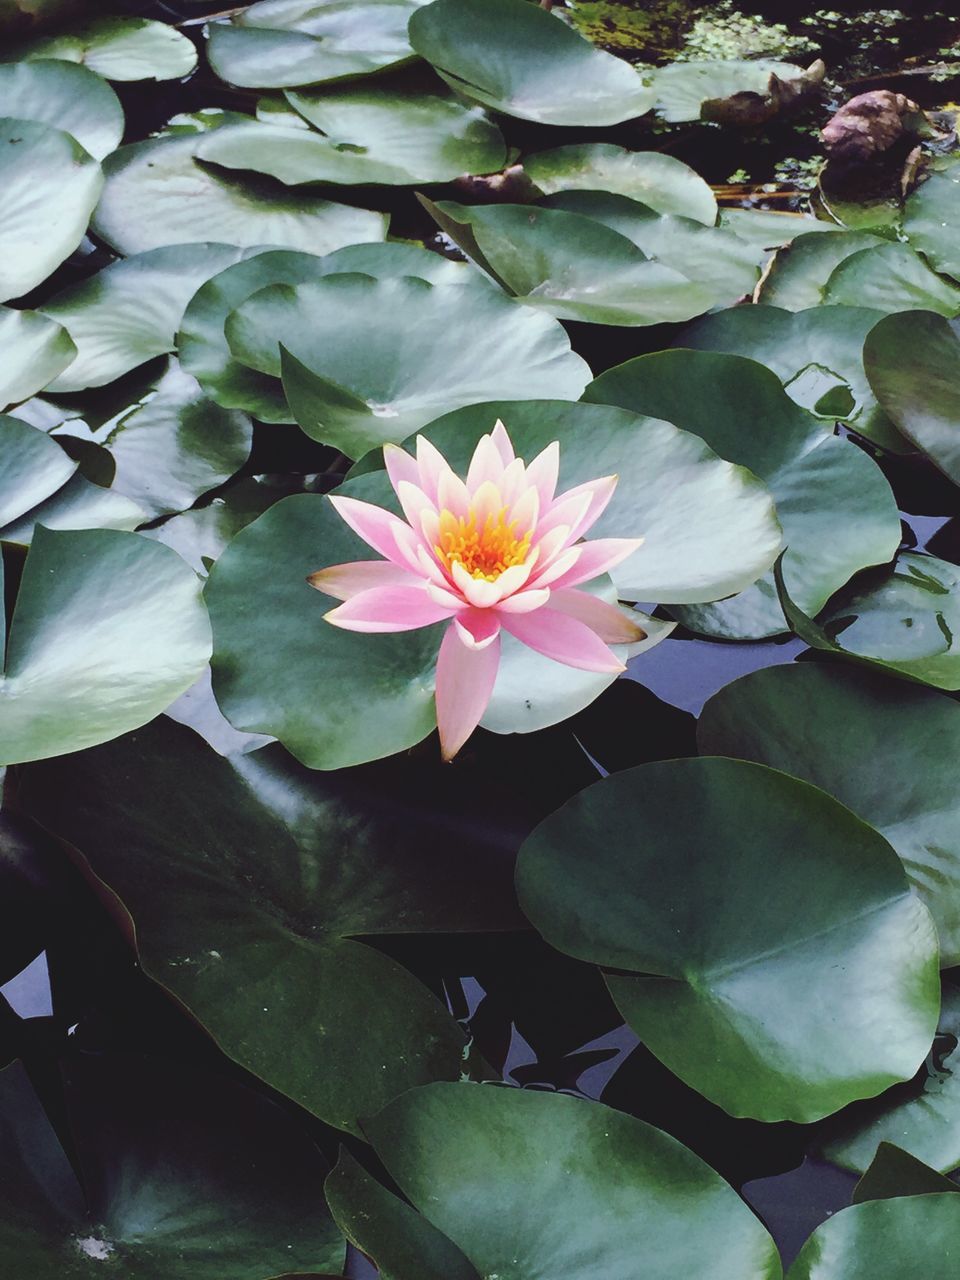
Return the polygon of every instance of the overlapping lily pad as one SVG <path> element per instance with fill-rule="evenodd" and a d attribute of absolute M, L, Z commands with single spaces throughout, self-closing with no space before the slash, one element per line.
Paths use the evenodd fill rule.
<path fill-rule="evenodd" d="M 869 1201 L 844 1210 L 830 1218 L 815 1231 L 788 1272 L 787 1280 L 923 1280 L 960 1251 L 960 1198 L 948 1192 Z"/>
<path fill-rule="evenodd" d="M 587 364 L 571 351 L 568 336 L 554 319 L 517 306 L 496 291 L 456 285 L 434 285 L 416 278 L 375 279 L 361 274 L 340 274 L 296 286 L 274 284 L 253 295 L 228 314 L 224 332 L 235 361 L 274 380 L 282 374 L 284 391 L 294 417 L 307 434 L 355 458 L 388 441 L 399 442 L 446 411 L 490 398 L 497 390 L 528 399 L 548 390 L 574 400 L 581 393 L 590 376 Z"/>
<path fill-rule="evenodd" d="M 274 181 L 258 175 L 241 179 L 215 171 L 197 162 L 196 154 L 206 134 L 190 133 L 146 140 L 120 148 L 105 163 L 106 183 L 93 225 L 96 233 L 121 254 L 136 254 L 167 245 L 191 244 L 206 241 L 214 228 L 221 242 L 242 247 L 265 245 L 326 254 L 347 244 L 384 240 L 388 218 L 380 213 L 327 201 L 313 194 L 293 192 Z"/>
<path fill-rule="evenodd" d="M 822 417 L 843 421 L 859 434 L 895 453 L 911 452 L 913 444 L 904 438 L 878 403 L 864 370 L 863 342 L 879 320 L 875 311 L 862 307 L 820 305 L 803 311 L 790 311 L 766 305 L 736 307 L 703 318 L 682 333 L 676 345 L 693 349 L 721 351 L 750 358 L 767 366 L 780 377 L 789 396 L 804 408 Z"/>
<path fill-rule="evenodd" d="M 942 1192 L 960 1192 L 958 1185 L 892 1143 L 882 1141 L 871 1164 L 854 1189 L 851 1203 L 858 1204 L 870 1200 L 888 1199 L 912 1195 L 936 1194 Z"/>
<path fill-rule="evenodd" d="M 37 523 L 58 530 L 97 528 L 132 529 L 146 518 L 146 511 L 123 495 L 90 482 L 59 445 L 44 432 L 15 418 L 0 415 L 0 541 L 29 544 Z"/>
<path fill-rule="evenodd" d="M 53 318 L 67 330 L 79 352 L 70 365 L 48 388 L 54 393 L 74 392 L 107 384 L 154 357 L 173 351 L 185 307 L 201 285 L 245 256 L 242 250 L 223 244 L 197 243 L 159 248 L 113 263 L 88 279 L 57 295 L 43 306 L 43 314 Z"/>
<path fill-rule="evenodd" d="M 0 119 L 0 189 L 4 193 L 0 212 L 0 302 L 19 297 L 45 280 L 79 245 L 104 184 L 100 166 L 71 135 L 49 125 L 28 120 Z"/>
<path fill-rule="evenodd" d="M 935 161 L 933 170 L 909 197 L 904 208 L 903 229 L 911 245 L 926 256 L 936 270 L 960 280 L 960 253 L 957 246 L 960 218 L 957 211 L 957 192 L 960 185 L 960 161 L 955 156 Z"/>
<path fill-rule="evenodd" d="M 74 1167 L 19 1062 L 0 1074 L 0 1265 L 10 1274 L 30 1275 L 31 1280 L 77 1280 L 120 1269 L 126 1280 L 222 1280 L 226 1268 L 235 1280 L 263 1280 L 289 1270 L 341 1269 L 345 1245 L 323 1204 L 324 1161 L 308 1136 L 275 1104 L 227 1079 L 184 1069 L 168 1061 L 94 1055 L 68 1059 L 62 1067 L 71 1135 L 63 1138 L 78 1155 L 79 1170 Z"/>
<path fill-rule="evenodd" d="M 940 470 L 956 483 L 960 484 L 960 324 L 930 311 L 908 311 L 883 318 L 866 337 L 863 350 L 863 361 L 871 387 L 887 414 L 908 439 L 921 449 Z"/>
<path fill-rule="evenodd" d="M 546 124 L 572 126 L 607 126 L 647 114 L 655 98 L 629 63 L 601 51 L 552 14 L 522 0 L 435 0 L 414 12 L 408 27 L 411 47 L 431 64 L 456 92 L 504 114 Z"/>
<path fill-rule="evenodd" d="M 739 94 L 761 97 L 767 93 L 771 75 L 788 82 L 801 75 L 801 69 L 794 64 L 766 59 L 721 59 L 717 60 L 676 61 L 656 70 L 652 78 L 658 113 L 667 121 L 673 123 L 700 120 L 704 102 L 727 99 Z"/>
<path fill-rule="evenodd" d="M 815 234 L 805 229 L 775 256 L 759 288 L 756 301 L 792 311 L 802 311 L 822 303 L 831 274 L 843 261 L 862 250 L 875 248 L 885 243 L 876 236 L 866 232 L 842 230 L 834 227 L 830 235 Z M 852 305 L 864 305 L 858 301 Z"/>
<path fill-rule="evenodd" d="M 5 355 L 0 371 L 0 411 L 21 402 L 48 386 L 76 357 L 76 348 L 69 334 L 62 325 L 36 312 L 0 308 L 0 349 Z"/>
<path fill-rule="evenodd" d="M 774 372 L 744 357 L 674 349 L 636 358 L 603 374 L 586 391 L 585 398 L 660 417 L 702 437 L 722 457 L 751 469 L 769 486 L 784 533 L 784 577 L 791 596 L 814 613 L 859 569 L 889 560 L 900 542 L 900 525 L 893 494 L 876 464 L 855 446 L 834 436 L 828 426 L 793 403 Z M 770 573 L 740 595 L 711 606 L 672 610 L 687 627 L 705 634 L 734 639 L 761 638 L 787 629 Z"/>
<path fill-rule="evenodd" d="M 607 143 L 590 143 L 570 145 L 534 154 L 523 161 L 526 173 L 544 195 L 573 190 L 601 191 L 629 197 L 660 213 L 681 215 L 713 227 L 717 217 L 717 204 L 710 187 L 694 170 L 674 157 L 655 151 L 637 152 Z"/>
<path fill-rule="evenodd" d="M 424 1218 L 458 1247 L 481 1276 L 517 1280 L 589 1280 L 594 1276 L 630 1275 L 640 1257 L 662 1277 L 682 1275 L 694 1280 L 779 1280 L 782 1271 L 773 1241 L 729 1186 L 685 1147 L 655 1128 L 607 1107 L 564 1095 L 472 1084 L 435 1084 L 409 1092 L 363 1126 L 391 1177 Z M 396 1209 L 386 1234 L 392 1253 L 415 1242 L 422 1231 Z M 378 1231 L 362 1222 L 363 1201 L 350 1217 L 361 1246 Z M 420 1280 L 414 1254 L 411 1266 L 392 1266 L 386 1273 L 393 1280 Z M 330 1182 L 350 1202 L 341 1165 Z M 457 1280 L 467 1280 L 471 1271 L 454 1270 Z"/>
<path fill-rule="evenodd" d="M 382 279 L 408 275 L 436 283 L 474 283 L 484 287 L 487 278 L 474 269 L 412 245 L 385 243 L 348 246 L 322 258 L 313 254 L 271 250 L 221 272 L 198 290 L 185 313 L 177 344 L 184 368 L 195 376 L 210 396 L 225 408 L 243 408 L 266 422 L 293 422 L 279 379 L 262 375 L 236 361 L 231 354 L 224 331 L 228 316 L 251 296 L 269 285 L 297 285 L 332 274 L 356 272 Z"/>
<path fill-rule="evenodd" d="M 887 314 L 908 310 L 927 309 L 949 317 L 960 313 L 960 288 L 939 277 L 909 245 L 884 242 L 851 255 L 838 264 L 830 275 L 823 292 L 823 302 L 865 307 Z"/>
<path fill-rule="evenodd" d="M 0 116 L 30 120 L 50 125 L 71 135 L 94 159 L 101 160 L 118 146 L 124 131 L 124 114 L 117 96 L 101 77 L 83 67 L 56 60 L 43 60 L 0 65 Z"/>
<path fill-rule="evenodd" d="M 460 1078 L 464 1036 L 438 1000 L 397 963 L 354 937 L 385 933 L 517 926 L 518 915 L 509 884 L 509 863 L 491 877 L 481 840 L 465 826 L 454 839 L 446 820 L 421 810 L 424 823 L 386 779 L 317 774 L 300 767 L 276 744 L 229 761 L 217 756 L 192 731 L 163 718 L 142 731 L 71 761 L 55 761 L 28 771 L 24 792 L 32 814 L 78 847 L 132 915 L 143 967 L 193 1011 L 229 1056 L 330 1123 L 351 1131 L 403 1090 L 431 1080 Z M 473 848 L 468 867 L 453 846 Z"/>
<path fill-rule="evenodd" d="M 541 309 L 560 318 L 615 325 L 642 326 L 689 319 L 706 311 L 714 303 L 714 294 L 706 285 L 689 281 L 681 272 L 649 259 L 629 238 L 590 218 L 563 210 L 514 205 L 465 206 L 446 201 L 435 204 L 424 202 L 439 224 L 476 262 L 524 305 Z"/>
<path fill-rule="evenodd" d="M 900 855 L 912 882 L 937 923 L 943 968 L 960 963 L 960 800 L 957 796 L 954 761 L 960 753 L 960 706 L 939 693 L 840 665 L 802 664 L 757 671 L 722 689 L 706 704 L 698 725 L 698 740 L 704 753 L 736 756 L 766 764 L 822 787 L 882 833 Z M 890 786 L 893 778 L 911 778 L 911 786 Z"/>
<path fill-rule="evenodd" d="M 114 81 L 170 80 L 188 76 L 197 64 L 196 48 L 186 36 L 167 23 L 129 16 L 109 15 L 95 18 L 52 35 L 38 38 L 4 52 L 3 59 L 51 59 L 82 64 L 99 75 Z"/>
<path fill-rule="evenodd" d="M 197 150 L 199 158 L 222 167 L 268 174 L 289 185 L 311 183 L 404 184 L 443 182 L 465 174 L 484 174 L 500 169 L 506 161 L 506 148 L 500 132 L 479 107 L 468 107 L 449 95 L 421 93 L 403 94 L 367 87 L 320 94 L 299 93 L 286 95 L 295 110 L 320 132 L 289 126 L 286 122 L 237 124 L 212 131 Z"/>
<path fill-rule="evenodd" d="M 242 10 L 230 23 L 214 21 L 207 28 L 209 62 L 218 77 L 241 87 L 293 87 L 363 76 L 406 61 L 414 57 L 407 34 L 408 21 L 425 0 L 263 0 Z"/>
<path fill-rule="evenodd" d="M 899 859 L 882 836 L 821 790 L 758 764 L 714 758 L 655 763 L 612 775 L 569 802 L 539 826 L 521 850 L 516 879 L 522 908 L 548 941 L 569 954 L 637 976 L 608 976 L 607 984 L 629 1023 L 653 1053 L 688 1084 L 732 1114 L 766 1120 L 811 1121 L 914 1075 L 930 1046 L 939 1008 L 936 931 L 926 908 L 911 891 Z"/>
<path fill-rule="evenodd" d="M 210 652 L 210 632 L 195 574 L 173 551 L 136 534 L 111 530 L 54 531 L 38 526 L 25 566 L 10 627 L 0 693 L 5 712 L 0 720 L 0 763 L 34 760 L 79 750 L 123 734 L 158 715 L 202 673 Z"/>

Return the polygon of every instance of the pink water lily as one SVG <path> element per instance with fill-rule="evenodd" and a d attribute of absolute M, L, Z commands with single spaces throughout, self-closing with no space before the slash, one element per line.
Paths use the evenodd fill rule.
<path fill-rule="evenodd" d="M 608 571 L 636 550 L 643 539 L 611 538 L 579 541 L 607 507 L 618 481 L 615 475 L 593 480 L 556 495 L 560 443 L 552 442 L 528 465 L 516 457 L 506 428 L 500 423 L 476 445 L 465 480 L 456 475 L 439 451 L 425 437 L 417 436 L 415 458 L 396 445 L 384 445 L 385 466 L 406 520 L 376 505 L 341 495 L 329 498 L 344 521 L 383 558 L 333 566 L 309 576 L 310 585 L 344 602 L 325 615 L 328 623 L 359 632 L 405 632 L 447 620 L 436 670 L 436 707 L 442 755 L 451 760 L 479 723 L 492 694 L 499 665 L 501 628 L 550 659 L 584 670 L 617 674 L 625 667 L 607 645 L 636 642 L 646 633 L 620 608 L 576 587 Z"/>

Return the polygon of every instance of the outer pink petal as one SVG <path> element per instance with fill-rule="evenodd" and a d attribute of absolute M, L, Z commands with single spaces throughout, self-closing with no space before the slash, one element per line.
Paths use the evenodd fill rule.
<path fill-rule="evenodd" d="M 470 462 L 466 479 L 467 487 L 472 494 L 487 481 L 498 487 L 504 471 L 503 461 L 490 435 L 484 435 L 478 442 Z"/>
<path fill-rule="evenodd" d="M 389 632 L 413 630 L 450 618 L 454 611 L 449 605 L 435 603 L 424 587 L 386 586 L 363 591 L 325 615 L 327 621 L 344 629 L 365 632 Z"/>
<path fill-rule="evenodd" d="M 589 510 L 592 499 L 591 494 L 582 488 L 578 491 L 571 491 L 556 498 L 548 511 L 544 513 L 539 521 L 537 531 L 538 537 L 542 537 L 560 527 L 565 527 L 569 530 L 566 539 L 567 544 L 575 540 L 574 530 L 581 525 L 586 514 Z"/>
<path fill-rule="evenodd" d="M 553 589 L 551 596 L 551 607 L 584 623 L 603 641 L 609 644 L 625 644 L 634 643 L 645 638 L 646 633 L 637 621 L 631 620 L 628 613 L 619 607 L 608 603 L 586 592 L 567 588 Z"/>
<path fill-rule="evenodd" d="M 568 491 L 563 497 L 584 493 L 589 494 L 590 500 L 586 512 L 574 526 L 572 533 L 574 539 L 582 537 L 597 520 L 609 504 L 618 483 L 618 475 L 610 475 L 584 484 Z"/>
<path fill-rule="evenodd" d="M 515 614 L 500 612 L 502 626 L 523 643 L 550 658 L 573 667 L 596 672 L 617 673 L 626 669 L 620 661 L 586 624 L 573 617 L 546 606 L 529 613 Z"/>
<path fill-rule="evenodd" d="M 349 497 L 331 495 L 329 500 L 343 520 L 366 542 L 387 559 L 406 567 L 407 562 L 398 549 L 396 534 L 397 530 L 409 530 L 403 521 L 392 513 L 371 503 Z"/>
<path fill-rule="evenodd" d="M 554 498 L 558 478 L 560 450 L 559 442 L 554 441 L 538 454 L 526 469 L 527 483 L 537 488 L 540 497 L 541 509 L 545 511 Z"/>
<path fill-rule="evenodd" d="M 495 684 L 500 656 L 500 642 L 499 635 L 483 648 L 467 648 L 456 626 L 451 624 L 446 630 L 440 648 L 436 672 L 436 708 L 442 755 L 445 760 L 451 760 L 476 728 L 487 706 Z"/>
<path fill-rule="evenodd" d="M 417 435 L 416 440 L 417 454 L 416 459 L 420 478 L 419 482 L 422 489 L 432 500 L 436 502 L 440 477 L 443 472 L 449 469 L 447 462 L 434 445 L 423 436 Z"/>
<path fill-rule="evenodd" d="M 502 494 L 504 505 L 511 506 L 525 489 L 529 487 L 526 475 L 526 468 L 523 463 L 522 459 L 516 458 L 503 470 L 503 474 L 498 486 Z"/>
<path fill-rule="evenodd" d="M 417 484 L 404 480 L 399 480 L 395 487 L 400 504 L 411 527 L 418 530 L 421 526 L 421 513 L 425 511 L 436 511 L 435 505 L 432 500 Z"/>
<path fill-rule="evenodd" d="M 642 545 L 644 538 L 630 539 L 611 538 L 594 540 L 579 544 L 575 549 L 581 552 L 575 565 L 554 580 L 554 588 L 573 587 L 597 577 L 619 564 Z"/>
<path fill-rule="evenodd" d="M 484 610 L 468 608 L 457 614 L 453 620 L 453 625 L 457 627 L 462 642 L 469 648 L 482 648 L 492 643 L 500 633 L 501 624 L 494 610 Z"/>
<path fill-rule="evenodd" d="M 415 459 L 398 445 L 392 443 L 388 443 L 383 446 L 383 457 L 387 473 L 394 490 L 397 491 L 400 480 L 415 484 L 419 487 L 421 485 L 419 468 Z"/>
<path fill-rule="evenodd" d="M 498 419 L 491 433 L 491 438 L 501 457 L 506 467 L 515 459 L 515 453 L 508 433 L 502 421 Z"/>
<path fill-rule="evenodd" d="M 412 573 L 388 561 L 369 560 L 342 564 L 329 567 L 308 576 L 307 581 L 313 587 L 340 600 L 347 600 L 359 593 L 376 587 L 406 585 L 415 587 L 417 580 Z"/>

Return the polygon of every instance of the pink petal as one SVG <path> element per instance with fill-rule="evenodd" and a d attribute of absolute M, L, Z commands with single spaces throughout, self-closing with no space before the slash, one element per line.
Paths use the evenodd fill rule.
<path fill-rule="evenodd" d="M 421 527 L 421 513 L 425 511 L 436 511 L 435 505 L 429 497 L 418 485 L 406 480 L 399 480 L 395 487 L 400 504 L 411 527 L 416 529 Z"/>
<path fill-rule="evenodd" d="M 416 438 L 417 455 L 416 460 L 420 478 L 420 486 L 423 490 L 432 500 L 436 502 L 440 477 L 449 467 L 443 456 L 432 443 L 419 434 Z"/>
<path fill-rule="evenodd" d="M 559 442 L 554 441 L 538 454 L 526 469 L 527 483 L 537 488 L 540 497 L 541 509 L 545 511 L 553 500 L 558 479 L 560 450 Z"/>
<path fill-rule="evenodd" d="M 442 755 L 447 762 L 453 758 L 477 726 L 488 704 L 496 679 L 501 649 L 499 635 L 483 648 L 467 648 L 457 627 L 451 624 L 446 630 L 439 651 L 436 673 L 436 708 Z"/>
<path fill-rule="evenodd" d="M 504 506 L 512 506 L 524 490 L 529 487 L 526 475 L 526 469 L 521 458 L 517 458 L 504 469 L 498 486 L 503 497 Z"/>
<path fill-rule="evenodd" d="M 534 575 L 531 584 L 540 587 L 546 587 L 550 585 L 556 580 L 561 578 L 575 567 L 580 558 L 582 544 L 566 550 L 545 565 L 539 572 Z"/>
<path fill-rule="evenodd" d="M 625 644 L 634 643 L 645 638 L 646 633 L 638 622 L 631 619 L 629 613 L 586 592 L 567 588 L 554 589 L 551 594 L 551 607 L 585 624 L 603 641 L 609 644 Z"/>
<path fill-rule="evenodd" d="M 398 445 L 392 443 L 388 443 L 383 446 L 383 456 L 386 470 L 392 486 L 396 492 L 400 480 L 420 486 L 420 474 L 416 459 L 412 457 Z"/>
<path fill-rule="evenodd" d="M 472 494 L 479 488 L 486 481 L 499 486 L 504 470 L 504 465 L 499 452 L 490 435 L 483 435 L 479 441 L 475 449 L 469 465 L 466 481 L 467 487 Z"/>
<path fill-rule="evenodd" d="M 523 643 L 554 660 L 580 669 L 606 673 L 619 673 L 626 668 L 586 624 L 573 617 L 546 606 L 531 612 L 518 614 L 499 611 L 502 626 Z"/>
<path fill-rule="evenodd" d="M 496 612 L 519 613 L 525 613 L 542 607 L 550 599 L 551 591 L 547 588 L 533 588 L 525 591 L 519 591 L 501 600 L 495 607 Z"/>
<path fill-rule="evenodd" d="M 611 475 L 584 484 L 568 491 L 564 497 L 585 493 L 589 494 L 590 500 L 586 511 L 580 521 L 574 525 L 573 532 L 574 539 L 582 537 L 601 515 L 609 503 L 617 486 L 619 476 Z"/>
<path fill-rule="evenodd" d="M 340 600 L 347 600 L 358 593 L 377 587 L 402 585 L 411 586 L 416 585 L 416 580 L 410 572 L 388 561 L 369 560 L 342 564 L 329 567 L 308 576 L 307 581 L 313 587 Z"/>
<path fill-rule="evenodd" d="M 500 622 L 494 610 L 484 610 L 468 608 L 456 615 L 452 622 L 460 633 L 460 639 L 469 648 L 483 648 L 492 643 L 500 633 Z"/>
<path fill-rule="evenodd" d="M 461 594 L 447 587 L 429 582 L 426 588 L 429 598 L 439 605 L 443 605 L 455 611 L 463 610 L 465 607 L 469 607 Z"/>
<path fill-rule="evenodd" d="M 438 510 L 448 509 L 453 515 L 460 517 L 466 517 L 470 507 L 470 495 L 466 485 L 450 468 L 446 467 L 439 477 L 436 503 Z"/>
<path fill-rule="evenodd" d="M 471 504 L 478 529 L 482 530 L 488 516 L 496 521 L 504 505 L 500 491 L 495 484 L 488 480 L 480 484 L 472 496 Z"/>
<path fill-rule="evenodd" d="M 502 421 L 498 419 L 491 433 L 491 438 L 501 457 L 506 467 L 515 459 L 515 453 L 508 433 Z"/>
<path fill-rule="evenodd" d="M 607 572 L 632 554 L 644 542 L 643 538 L 631 539 L 609 538 L 580 543 L 575 549 L 581 552 L 575 565 L 553 581 L 554 588 L 573 587 L 597 577 Z"/>
<path fill-rule="evenodd" d="M 523 492 L 518 500 L 512 507 L 509 514 L 510 522 L 516 521 L 517 531 L 521 536 L 536 527 L 539 516 L 540 507 L 538 490 L 534 487 L 529 487 Z"/>
<path fill-rule="evenodd" d="M 330 496 L 329 500 L 343 520 L 366 542 L 387 559 L 405 567 L 406 561 L 398 549 L 396 530 L 407 530 L 408 526 L 394 514 L 368 502 L 344 496 Z"/>
<path fill-rule="evenodd" d="M 479 608 L 487 608 L 498 602 L 500 598 L 500 592 L 496 582 L 489 582 L 481 578 L 474 578 L 463 566 L 459 561 L 453 561 L 451 569 L 454 584 L 468 603 Z"/>
<path fill-rule="evenodd" d="M 327 621 L 344 629 L 365 632 L 389 632 L 413 630 L 450 618 L 455 611 L 448 606 L 436 603 L 422 586 L 386 586 L 363 591 L 325 615 Z"/>
<path fill-rule="evenodd" d="M 559 527 L 566 526 L 568 530 L 566 542 L 569 543 L 575 540 L 574 529 L 580 526 L 591 505 L 592 495 L 581 487 L 578 491 L 571 491 L 556 498 L 548 511 L 543 514 L 538 524 L 537 535 L 541 538 Z"/>

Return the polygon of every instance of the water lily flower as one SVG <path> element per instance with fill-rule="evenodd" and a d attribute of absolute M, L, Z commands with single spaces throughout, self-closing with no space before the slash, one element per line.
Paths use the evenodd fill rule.
<path fill-rule="evenodd" d="M 625 667 L 607 645 L 633 643 L 646 635 L 624 610 L 576 587 L 608 571 L 636 550 L 643 539 L 610 538 L 580 541 L 609 503 L 618 480 L 615 474 L 585 483 L 557 495 L 560 443 L 552 442 L 528 465 L 516 457 L 506 428 L 500 422 L 477 443 L 464 481 L 425 437 L 416 437 L 416 458 L 394 444 L 383 446 L 387 472 L 406 520 L 376 505 L 341 495 L 329 498 L 344 521 L 383 558 L 332 566 L 308 577 L 312 586 L 344 602 L 325 615 L 327 621 L 345 629 L 368 633 L 405 631 L 447 621 L 436 668 L 436 710 L 443 758 L 451 760 L 480 722 L 492 694 L 499 666 L 501 629 L 548 658 L 584 670 L 617 674 Z"/>

